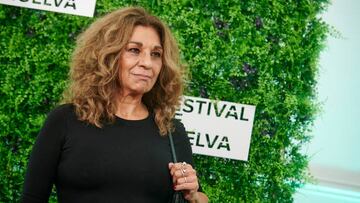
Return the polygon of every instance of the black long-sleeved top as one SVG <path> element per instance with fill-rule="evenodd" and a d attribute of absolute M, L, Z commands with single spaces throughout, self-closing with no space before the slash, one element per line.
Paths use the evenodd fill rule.
<path fill-rule="evenodd" d="M 171 176 L 169 172 L 168 165 L 172 160 L 168 137 L 161 136 L 152 115 L 142 120 L 125 120 L 117 117 L 115 123 L 98 128 L 93 125 L 77 120 L 73 105 L 67 104 L 58 107 L 51 112 L 38 136 L 29 160 L 22 197 L 22 202 L 28 203 L 39 202 L 47 202 L 53 185 L 55 184 L 59 202 L 88 202 L 99 202 L 103 203 L 118 202 L 141 202 L 152 203 L 167 202 L 173 192 Z M 174 120 L 176 130 L 173 134 L 178 160 L 192 164 L 192 154 L 191 147 L 184 128 L 181 122 Z"/>

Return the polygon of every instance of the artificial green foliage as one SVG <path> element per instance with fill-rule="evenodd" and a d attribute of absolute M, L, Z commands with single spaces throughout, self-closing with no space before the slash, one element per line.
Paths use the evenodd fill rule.
<path fill-rule="evenodd" d="M 0 202 L 17 202 L 20 196 L 28 157 L 37 134 L 42 125 L 47 113 L 56 105 L 67 83 L 70 56 L 74 47 L 76 36 L 98 17 L 114 9 L 128 5 L 141 5 L 166 21 L 173 31 L 180 45 L 182 60 L 186 63 L 191 74 L 186 92 L 189 95 L 255 105 L 257 106 L 248 162 L 195 155 L 195 161 L 203 189 L 212 202 L 291 202 L 295 190 L 303 185 L 309 177 L 306 171 L 309 158 L 301 153 L 301 147 L 309 141 L 309 131 L 317 110 L 315 89 L 319 55 L 329 28 L 319 17 L 328 4 L 328 0 L 249 0 L 245 1 L 227 0 L 208 1 L 196 0 L 151 0 L 125 1 L 97 0 L 95 19 L 64 14 L 0 5 L 0 172 Z M 54 195 L 51 201 L 55 201 Z"/>

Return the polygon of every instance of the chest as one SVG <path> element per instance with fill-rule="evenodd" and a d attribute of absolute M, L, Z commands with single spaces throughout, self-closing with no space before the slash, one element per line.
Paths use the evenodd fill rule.
<path fill-rule="evenodd" d="M 57 181 L 59 185 L 79 190 L 97 189 L 112 190 L 117 190 L 128 194 L 134 191 L 150 193 L 159 193 L 168 192 L 171 187 L 171 180 L 167 164 L 171 161 L 171 157 L 168 139 L 159 135 L 156 127 L 150 127 L 142 128 L 130 126 L 116 126 L 111 128 L 97 129 L 85 127 L 80 127 L 69 130 L 63 149 L 58 167 L 58 174 Z"/>

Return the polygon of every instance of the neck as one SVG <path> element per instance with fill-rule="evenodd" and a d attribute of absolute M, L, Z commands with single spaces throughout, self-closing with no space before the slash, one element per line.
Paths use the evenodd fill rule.
<path fill-rule="evenodd" d="M 149 114 L 147 109 L 145 105 L 143 104 L 142 99 L 142 95 L 121 94 L 119 94 L 117 101 L 118 101 L 117 106 L 117 110 L 116 115 L 121 118 L 129 120 L 140 120 L 146 118 Z"/>

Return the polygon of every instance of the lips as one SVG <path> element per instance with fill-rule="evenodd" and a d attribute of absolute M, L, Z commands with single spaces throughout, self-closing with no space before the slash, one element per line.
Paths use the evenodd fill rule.
<path fill-rule="evenodd" d="M 138 78 L 142 80 L 150 80 L 151 78 L 151 76 L 144 74 L 137 74 L 133 73 L 131 74 Z"/>

